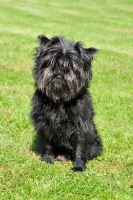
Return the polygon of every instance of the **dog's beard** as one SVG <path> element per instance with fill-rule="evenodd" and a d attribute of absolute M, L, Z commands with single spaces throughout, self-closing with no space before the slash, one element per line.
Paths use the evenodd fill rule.
<path fill-rule="evenodd" d="M 51 99 L 55 102 L 62 101 L 68 101 L 75 97 L 77 94 L 79 89 L 78 84 L 78 80 L 74 72 L 71 70 L 68 72 L 62 75 L 55 75 L 55 74 L 51 69 L 51 67 L 49 67 L 44 70 L 44 71 L 42 79 L 39 85 L 40 90 L 44 93 Z"/>

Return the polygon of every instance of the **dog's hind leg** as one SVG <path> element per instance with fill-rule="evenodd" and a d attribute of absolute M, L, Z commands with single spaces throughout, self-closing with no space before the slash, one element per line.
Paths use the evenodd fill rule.
<path fill-rule="evenodd" d="M 90 156 L 90 159 L 96 158 L 98 156 L 102 153 L 102 145 L 101 140 L 99 135 L 98 134 L 94 141 L 93 145 L 91 146 L 91 150 L 90 154 L 89 158 Z"/>

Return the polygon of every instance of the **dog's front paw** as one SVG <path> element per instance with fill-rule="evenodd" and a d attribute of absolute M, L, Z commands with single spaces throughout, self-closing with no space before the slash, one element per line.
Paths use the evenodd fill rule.
<path fill-rule="evenodd" d="M 86 168 L 84 162 L 82 160 L 78 160 L 74 162 L 74 165 L 72 169 L 74 172 L 78 172 L 77 171 L 81 172 L 85 171 Z"/>
<path fill-rule="evenodd" d="M 43 154 L 41 158 L 41 161 L 44 161 L 51 164 L 54 164 L 54 156 L 52 155 L 47 154 Z"/>

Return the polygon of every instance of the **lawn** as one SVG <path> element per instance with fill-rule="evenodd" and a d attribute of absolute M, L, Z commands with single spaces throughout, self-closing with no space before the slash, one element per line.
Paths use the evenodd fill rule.
<path fill-rule="evenodd" d="M 1 50 L 0 57 L 0 163 L 0 200 L 68 200 L 133 200 L 133 0 L 94 0 L 78 1 L 70 0 L 18 0 L 0 0 L 0 46 Z M 41 34 L 45 34 L 49 37 L 56 35 L 63 35 L 67 38 L 77 41 L 82 41 L 86 47 L 95 47 L 100 50 L 96 58 L 93 63 L 93 78 L 90 89 L 93 100 L 96 113 L 95 120 L 99 133 L 102 138 L 104 150 L 102 155 L 96 159 L 87 163 L 87 170 L 82 173 L 73 173 L 71 170 L 72 162 L 63 163 L 57 162 L 53 165 L 42 163 L 39 156 L 33 150 L 34 137 L 35 133 L 30 121 L 29 114 L 31 107 L 30 103 L 34 88 L 34 84 L 31 69 L 33 65 L 33 59 L 34 49 L 37 45 L 37 36 Z"/>

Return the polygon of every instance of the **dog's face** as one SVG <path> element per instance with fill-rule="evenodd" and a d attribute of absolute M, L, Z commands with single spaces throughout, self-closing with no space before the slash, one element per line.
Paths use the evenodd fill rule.
<path fill-rule="evenodd" d="M 40 44 L 37 50 L 35 57 L 35 65 L 33 71 L 36 84 L 39 90 L 40 90 L 55 102 L 65 101 L 65 102 L 70 100 L 76 97 L 80 93 L 87 89 L 89 81 L 90 81 L 92 76 L 91 67 L 91 63 L 93 59 L 93 55 L 98 51 L 93 48 L 86 49 L 78 42 L 75 43 L 71 41 L 69 41 L 62 37 L 56 36 L 50 39 L 44 36 L 39 36 Z"/>

